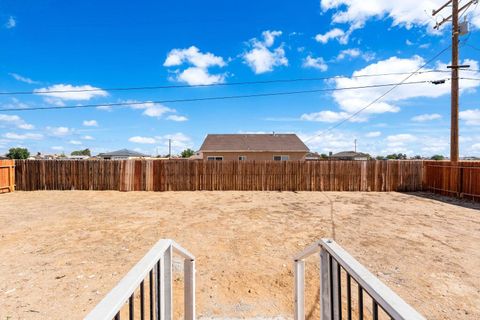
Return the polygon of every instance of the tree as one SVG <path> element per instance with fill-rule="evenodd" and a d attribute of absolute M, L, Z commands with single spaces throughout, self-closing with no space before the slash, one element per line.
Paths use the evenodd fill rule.
<path fill-rule="evenodd" d="M 394 154 L 387 155 L 386 158 L 390 160 L 406 160 L 407 158 L 406 154 L 399 153 L 397 154 L 394 153 Z"/>
<path fill-rule="evenodd" d="M 385 160 L 385 157 L 381 155 L 377 155 L 379 156 L 376 156 L 376 160 Z"/>
<path fill-rule="evenodd" d="M 13 159 L 27 159 L 30 155 L 30 153 L 27 148 L 10 148 L 8 153 L 6 155 L 8 158 Z"/>
<path fill-rule="evenodd" d="M 433 155 L 431 158 L 431 160 L 443 160 L 446 158 L 442 155 Z"/>
<path fill-rule="evenodd" d="M 419 155 L 417 155 L 412 158 L 418 160 L 422 159 L 423 158 Z"/>
<path fill-rule="evenodd" d="M 195 151 L 189 148 L 186 149 L 181 152 L 181 157 L 184 158 L 188 158 L 194 155 L 195 153 Z"/>
<path fill-rule="evenodd" d="M 91 152 L 88 148 L 83 150 L 72 151 L 71 154 L 73 156 L 91 156 Z"/>

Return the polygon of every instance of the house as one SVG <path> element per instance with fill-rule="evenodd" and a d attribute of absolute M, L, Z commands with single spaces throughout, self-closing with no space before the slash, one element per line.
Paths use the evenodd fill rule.
<path fill-rule="evenodd" d="M 304 160 L 306 155 L 309 151 L 308 147 L 294 134 L 279 134 L 274 133 L 270 134 L 208 134 L 200 148 L 199 152 L 204 160 L 276 160 L 280 161 L 285 160 Z"/>
<path fill-rule="evenodd" d="M 98 154 L 98 157 L 103 159 L 106 160 L 124 160 L 131 159 L 146 158 L 150 156 L 138 152 L 126 149 L 122 149 L 115 151 L 106 153 L 102 153 Z"/>
<path fill-rule="evenodd" d="M 369 160 L 370 156 L 367 154 L 359 152 L 351 151 L 345 151 L 334 154 L 329 157 L 334 160 Z"/>

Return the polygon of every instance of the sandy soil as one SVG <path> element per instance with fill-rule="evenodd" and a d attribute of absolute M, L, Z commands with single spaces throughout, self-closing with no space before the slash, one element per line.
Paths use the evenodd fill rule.
<path fill-rule="evenodd" d="M 197 256 L 197 314 L 205 319 L 219 317 L 289 319 L 293 314 L 293 278 L 291 257 L 315 240 L 324 237 L 332 237 L 409 303 L 429 319 L 480 319 L 480 212 L 478 206 L 423 196 L 396 193 L 220 192 L 201 192 L 137 193 L 68 191 L 62 192 L 18 192 L 0 195 L 0 319 L 82 319 L 145 253 L 159 238 L 173 238 Z M 313 300 L 317 294 L 315 259 L 308 263 L 308 310 L 314 310 Z"/>

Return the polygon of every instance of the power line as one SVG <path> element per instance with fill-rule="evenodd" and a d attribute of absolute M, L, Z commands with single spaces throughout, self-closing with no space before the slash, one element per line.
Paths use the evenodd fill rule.
<path fill-rule="evenodd" d="M 358 86 L 334 88 L 327 88 L 307 90 L 291 91 L 286 91 L 254 94 L 222 96 L 212 97 L 194 98 L 176 99 L 152 101 L 124 102 L 101 104 L 78 105 L 66 106 L 37 107 L 23 108 L 12 108 L 0 109 L 1 112 L 11 111 L 20 112 L 20 111 L 43 110 L 68 109 L 104 107 L 124 106 L 141 105 L 147 103 L 151 103 L 155 104 L 166 103 L 194 102 L 203 101 L 237 99 L 260 97 L 277 96 L 290 95 L 325 92 L 330 92 L 348 90 L 353 90 L 384 87 L 392 86 L 416 84 L 420 84 L 438 82 L 438 80 L 424 80 L 422 81 L 417 81 L 397 83 L 378 84 L 374 85 Z M 447 81 L 449 78 L 440 80 L 441 81 Z"/>
<path fill-rule="evenodd" d="M 399 86 L 407 83 L 406 81 L 410 78 L 416 73 L 422 69 L 441 55 L 451 47 L 451 45 L 442 50 L 422 65 L 416 70 L 402 80 L 384 93 L 372 101 L 364 107 L 360 109 L 346 118 L 338 122 L 334 125 L 328 128 L 324 131 L 319 134 L 315 135 L 304 141 L 305 143 L 319 136 L 329 132 L 334 129 L 338 127 L 347 121 L 353 118 L 362 112 L 367 109 L 387 95 Z"/>
<path fill-rule="evenodd" d="M 395 73 L 363 74 L 348 76 L 335 76 L 321 77 L 305 78 L 283 79 L 271 80 L 251 81 L 247 81 L 224 83 L 205 84 L 193 85 L 172 85 L 150 86 L 126 87 L 98 88 L 64 90 L 21 91 L 5 92 L 0 92 L 0 95 L 44 95 L 54 93 L 74 93 L 89 92 L 112 91 L 126 91 L 147 90 L 164 89 L 187 88 L 204 87 L 227 86 L 258 84 L 283 83 L 302 82 L 338 79 L 376 77 L 395 75 L 400 75 L 411 74 L 411 72 L 397 72 Z M 450 73 L 450 70 L 426 70 L 428 71 L 416 72 L 416 74 L 433 73 Z"/>

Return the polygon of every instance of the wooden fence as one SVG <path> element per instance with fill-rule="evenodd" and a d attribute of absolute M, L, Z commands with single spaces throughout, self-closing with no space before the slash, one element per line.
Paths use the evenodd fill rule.
<path fill-rule="evenodd" d="M 184 191 L 207 190 L 228 190 L 263 191 L 270 190 L 293 191 L 417 191 L 422 189 L 423 165 L 421 161 L 267 161 L 199 161 L 177 160 L 125 160 L 121 161 L 103 160 L 22 160 L 16 162 L 16 182 L 18 190 L 108 190 L 131 191 Z"/>
<path fill-rule="evenodd" d="M 15 164 L 14 160 L 0 160 L 0 193 L 11 192 L 13 192 L 15 188 Z"/>
<path fill-rule="evenodd" d="M 480 201 L 480 161 L 462 161 L 457 164 L 453 164 L 447 161 L 426 161 L 424 164 L 425 168 L 424 173 L 424 185 L 426 190 L 436 193 L 448 196 L 452 196 Z"/>

